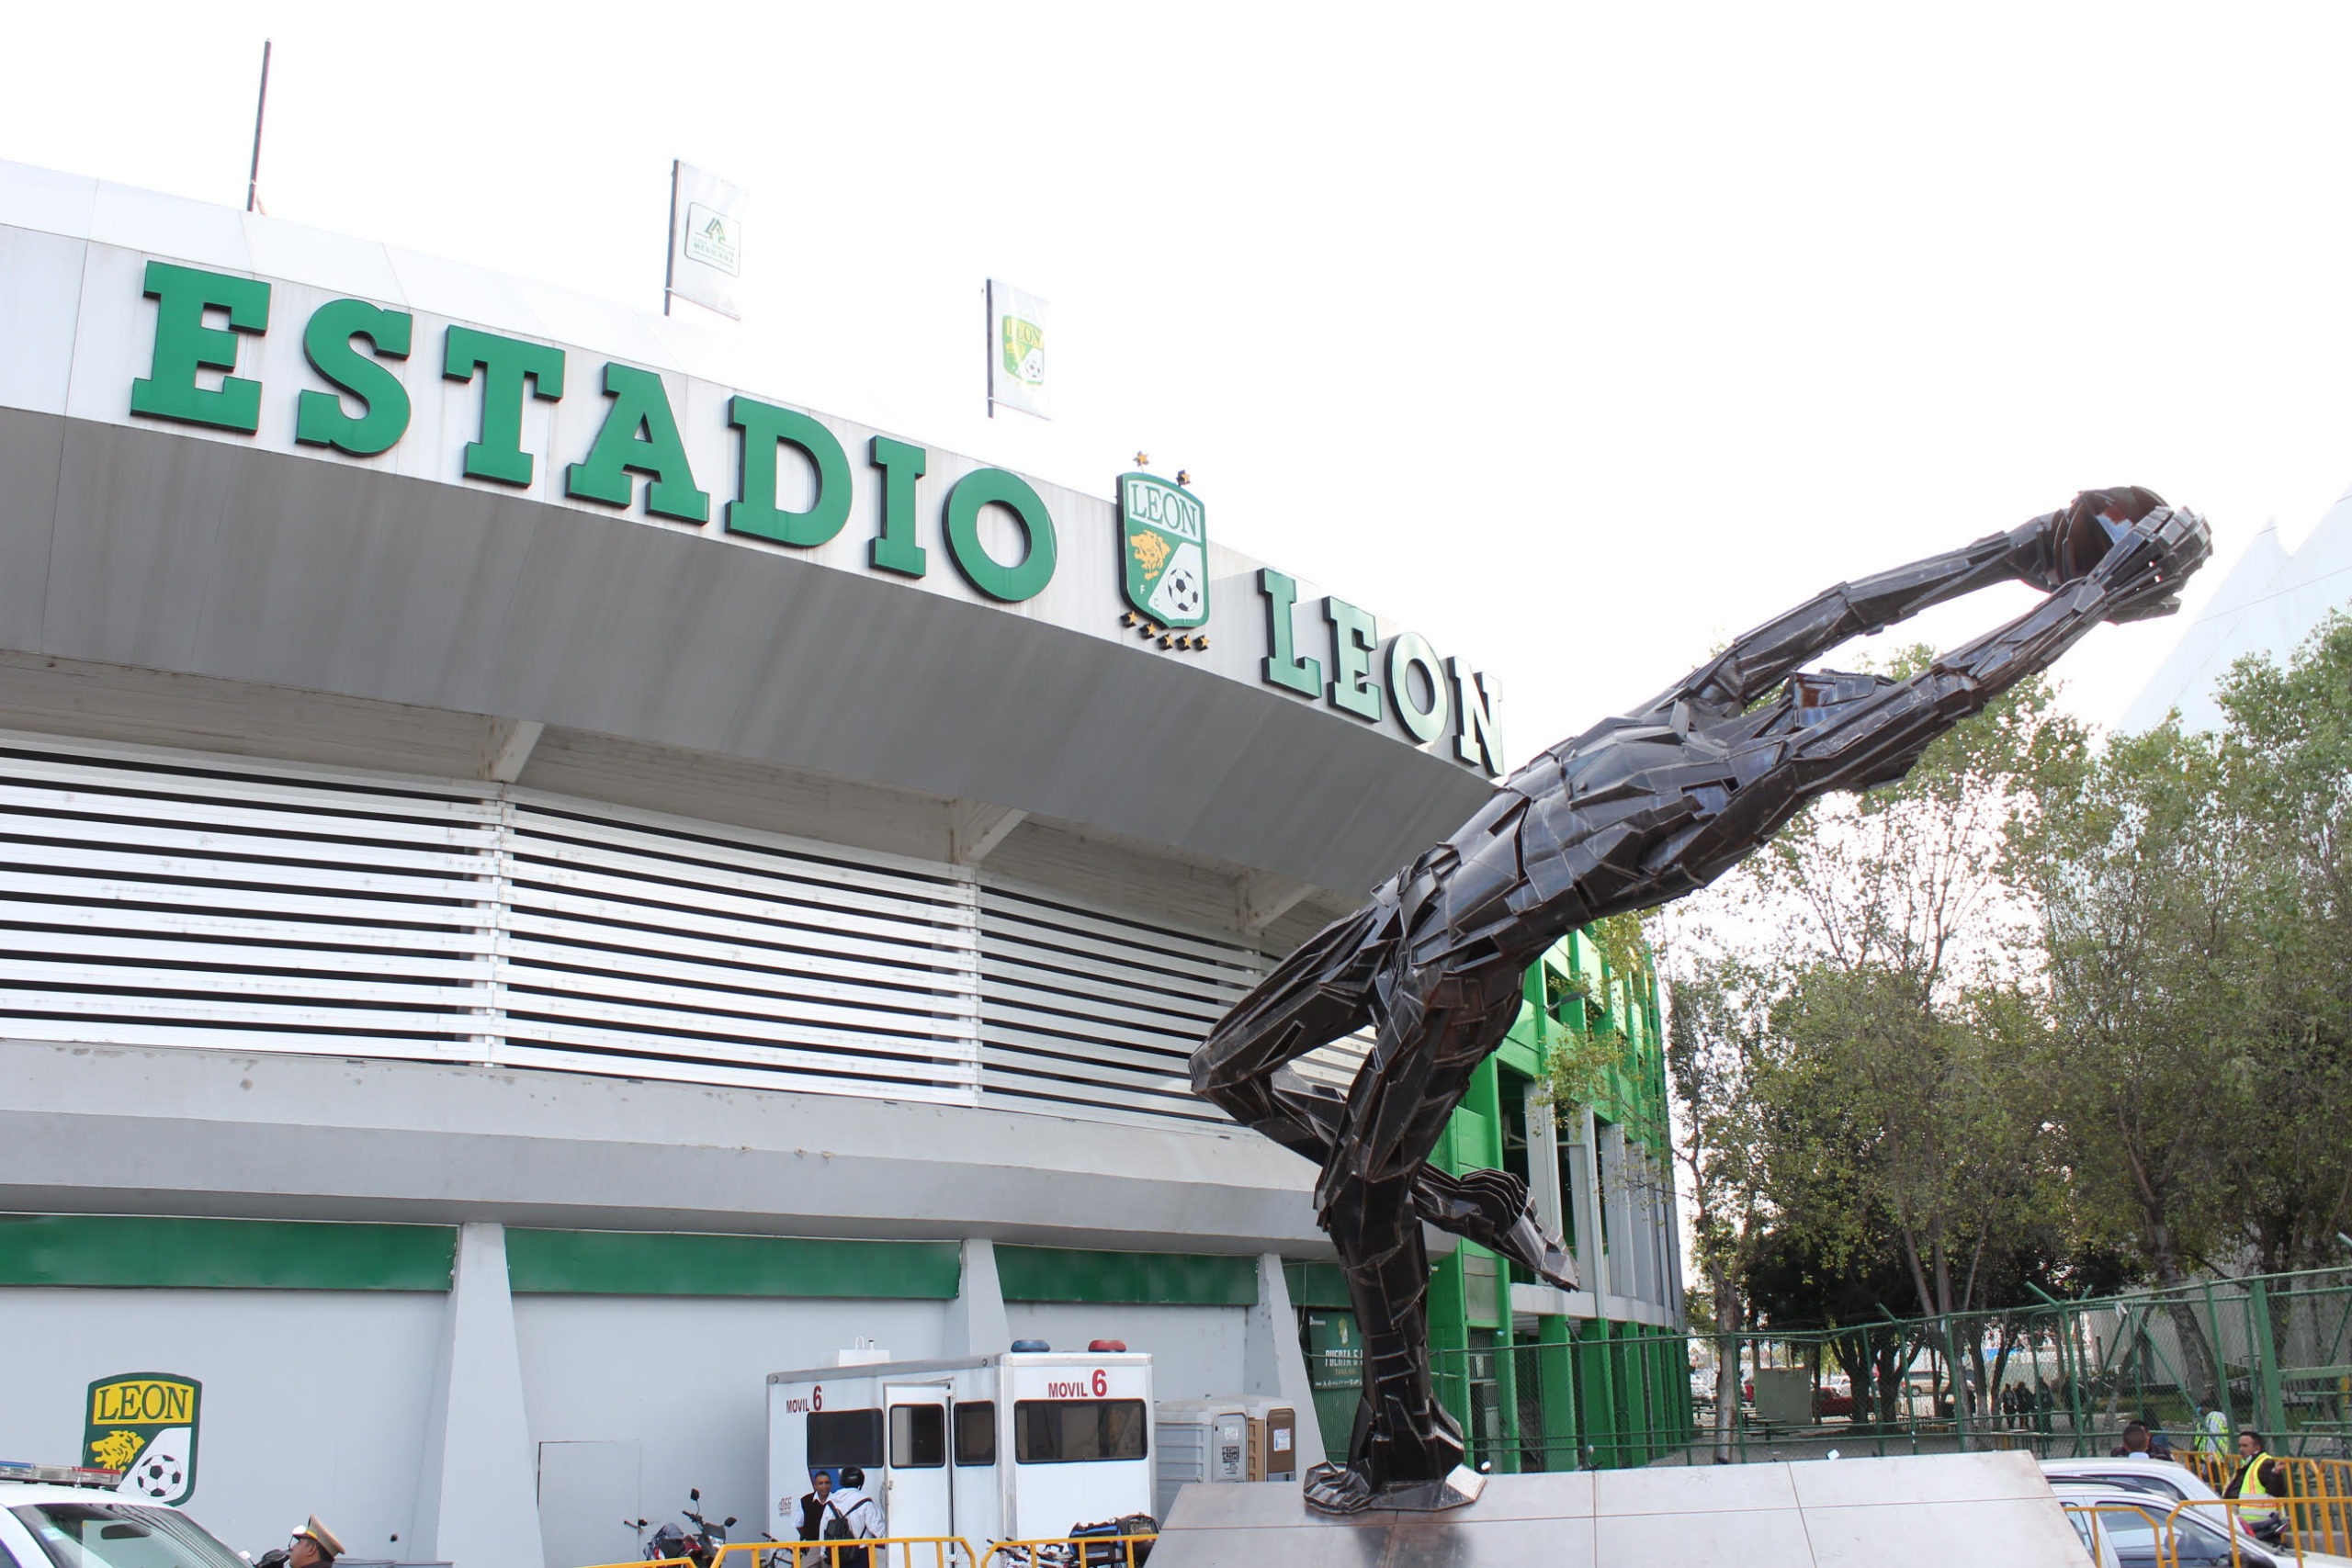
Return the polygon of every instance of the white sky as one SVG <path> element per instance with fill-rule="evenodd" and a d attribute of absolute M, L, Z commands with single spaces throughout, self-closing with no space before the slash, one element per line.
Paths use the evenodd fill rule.
<path fill-rule="evenodd" d="M 268 211 L 658 309 L 670 159 L 680 155 L 750 188 L 745 326 L 775 348 L 765 391 L 1102 493 L 1136 448 L 1193 473 L 1217 537 L 1407 624 L 1499 677 L 1514 757 L 1658 688 L 1720 640 L 1830 582 L 2007 527 L 2089 485 L 2138 481 L 2212 516 L 2222 566 L 2274 514 L 2291 547 L 2351 478 L 2352 220 L 2341 96 L 2352 10 L 2314 6 L 19 6 L 11 14 L 0 156 L 241 206 L 261 38 L 277 41 L 261 187 Z M 982 279 L 992 273 L 1051 299 L 1056 422 L 982 418 Z M 2163 625 L 2103 630 L 2062 666 L 2080 712 L 2117 715 L 2175 635 Z M 1949 644 L 2022 607 L 2023 591 L 1943 612 L 1926 630 Z"/>

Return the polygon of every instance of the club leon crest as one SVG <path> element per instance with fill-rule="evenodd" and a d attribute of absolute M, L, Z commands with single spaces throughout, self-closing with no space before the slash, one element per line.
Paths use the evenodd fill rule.
<path fill-rule="evenodd" d="M 1001 330 L 1003 373 L 1012 379 L 1034 387 L 1041 387 L 1046 379 L 1042 326 L 1008 312 L 1001 317 Z"/>
<path fill-rule="evenodd" d="M 1146 473 L 1129 472 L 1119 478 L 1119 509 L 1125 596 L 1131 606 L 1166 628 L 1183 630 L 1204 626 L 1210 615 L 1205 555 L 1204 508 L 1190 491 Z"/>
<path fill-rule="evenodd" d="M 171 1505 L 184 1503 L 192 1494 L 195 1483 L 201 1385 L 197 1380 L 175 1374 L 146 1372 L 105 1377 L 88 1385 L 83 1464 L 125 1472 L 117 1491 L 139 1500 Z"/>

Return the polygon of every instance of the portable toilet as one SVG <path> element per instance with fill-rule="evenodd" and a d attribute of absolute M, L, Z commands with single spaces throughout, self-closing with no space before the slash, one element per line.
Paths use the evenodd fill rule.
<path fill-rule="evenodd" d="M 1161 1402 L 1156 1408 L 1157 1517 L 1165 1519 L 1182 1485 L 1296 1480 L 1295 1409 L 1269 1396 L 1238 1395 Z"/>
<path fill-rule="evenodd" d="M 1155 1410 L 1156 1480 L 1154 1517 L 1166 1520 L 1181 1488 L 1187 1483 L 1230 1483 L 1250 1480 L 1250 1415 L 1240 1399 L 1209 1399 L 1161 1401 Z"/>
<path fill-rule="evenodd" d="M 1151 1511 L 1151 1359 L 1145 1353 L 1008 1352 L 986 1357 L 858 1364 L 777 1372 L 767 1378 L 770 1537 L 794 1539 L 797 1504 L 815 1469 L 860 1468 L 892 1537 L 962 1537 L 971 1541 L 1066 1537 L 1073 1526 Z"/>
<path fill-rule="evenodd" d="M 1298 1479 L 1296 1435 L 1297 1418 L 1295 1407 L 1272 1396 L 1246 1396 L 1241 1402 L 1250 1416 L 1250 1480 L 1283 1483 Z"/>

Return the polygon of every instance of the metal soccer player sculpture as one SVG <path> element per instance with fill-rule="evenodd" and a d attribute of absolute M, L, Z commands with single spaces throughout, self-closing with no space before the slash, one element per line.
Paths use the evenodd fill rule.
<path fill-rule="evenodd" d="M 1424 1222 L 1488 1247 L 1564 1288 L 1577 1285 L 1572 1258 L 1535 1216 L 1523 1181 L 1498 1170 L 1447 1176 L 1425 1163 L 1479 1066 L 1518 1016 L 1524 970 L 1560 936 L 1599 919 L 1664 903 L 1708 884 L 1760 846 L 1814 796 L 1899 780 L 1930 742 L 2024 677 L 2046 669 L 2095 626 L 2171 614 L 2181 583 L 2211 553 L 2207 525 L 2143 489 L 2085 491 L 2068 507 L 1952 552 L 1836 588 L 1756 629 L 1654 700 L 1541 754 L 1501 784 L 1476 818 L 1374 891 L 1368 905 L 1304 943 L 1226 1015 L 1191 1058 L 1193 1086 L 1243 1122 L 1320 1165 L 1317 1213 L 1342 1263 L 1365 1346 L 1364 1385 L 1346 1463 L 1309 1473 L 1306 1499 L 1323 1512 L 1452 1506 L 1476 1495 L 1458 1426 L 1434 1398 L 1426 1343 Z M 1798 673 L 1801 663 L 1939 603 L 2009 580 L 2048 592 L 2035 608 L 1899 682 L 1874 674 Z M 1346 1095 L 1305 1082 L 1286 1064 L 1370 1022 L 1376 1041 Z"/>

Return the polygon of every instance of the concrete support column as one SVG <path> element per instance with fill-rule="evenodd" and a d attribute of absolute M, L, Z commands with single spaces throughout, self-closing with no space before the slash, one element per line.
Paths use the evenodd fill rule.
<path fill-rule="evenodd" d="M 1541 1082 L 1530 1082 L 1524 1089 L 1524 1109 L 1528 1140 L 1528 1166 L 1532 1196 L 1537 1218 L 1556 1231 L 1566 1230 L 1565 1209 L 1559 1180 L 1557 1112 L 1543 1097 Z"/>
<path fill-rule="evenodd" d="M 1607 1258 L 1602 1248 L 1599 1200 L 1598 1143 L 1596 1118 L 1589 1108 L 1579 1108 L 1573 1112 L 1573 1194 L 1576 1203 L 1576 1252 L 1581 1287 L 1594 1297 L 1598 1312 L 1600 1298 L 1611 1292 Z"/>
<path fill-rule="evenodd" d="M 1278 1396 L 1294 1410 L 1298 1473 L 1326 1461 L 1320 1426 L 1301 1345 L 1299 1320 L 1289 1296 L 1281 1256 L 1270 1253 L 1260 1255 L 1257 1261 L 1257 1302 L 1248 1314 L 1245 1333 L 1243 1393 Z"/>
<path fill-rule="evenodd" d="M 1610 1292 L 1633 1296 L 1640 1292 L 1640 1255 L 1644 1240 L 1635 1233 L 1632 1187 L 1636 1172 L 1629 1167 L 1627 1143 L 1621 1126 L 1613 1124 L 1599 1129 L 1597 1159 L 1600 1168 L 1607 1172 L 1607 1191 L 1600 1196 L 1608 1210 Z"/>
<path fill-rule="evenodd" d="M 1009 1324 L 991 1239 L 967 1238 L 962 1242 L 961 1280 L 958 1297 L 950 1304 L 943 1335 L 942 1355 L 946 1358 L 991 1355 L 1007 1351 L 1012 1348 Z"/>
<path fill-rule="evenodd" d="M 418 1561 L 447 1561 L 458 1568 L 534 1568 L 545 1560 L 537 1502 L 537 1470 L 524 1399 L 503 1232 L 498 1223 L 467 1223 L 459 1227 L 443 1341 L 432 1390 L 412 1537 L 404 1555 Z"/>

